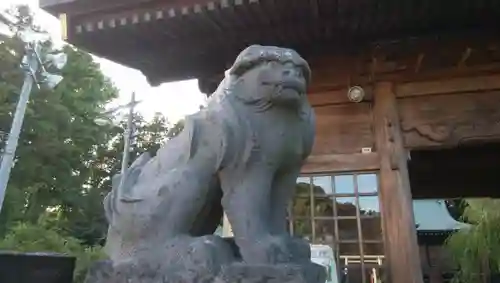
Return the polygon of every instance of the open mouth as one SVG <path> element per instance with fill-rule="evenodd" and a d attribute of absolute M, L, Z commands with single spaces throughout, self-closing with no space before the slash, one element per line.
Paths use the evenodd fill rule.
<path fill-rule="evenodd" d="M 300 80 L 288 80 L 282 82 L 281 85 L 283 89 L 289 89 L 297 91 L 298 93 L 302 93 L 305 92 L 305 83 Z"/>
<path fill-rule="evenodd" d="M 292 90 L 300 94 L 305 93 L 306 89 L 306 85 L 303 81 L 299 80 L 289 80 L 285 81 L 281 81 L 277 83 L 275 82 L 264 82 L 261 84 L 269 86 L 278 87 L 284 90 Z"/>

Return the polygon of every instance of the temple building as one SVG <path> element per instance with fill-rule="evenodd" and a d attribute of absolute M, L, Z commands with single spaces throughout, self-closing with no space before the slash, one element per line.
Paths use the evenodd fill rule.
<path fill-rule="evenodd" d="M 316 139 L 313 152 L 302 169 L 289 215 L 289 232 L 308 238 L 312 244 L 328 244 L 337 252 L 340 267 L 351 277 L 349 283 L 367 283 L 373 281 L 371 275 L 376 268 L 382 282 L 407 283 L 442 282 L 446 261 L 433 255 L 434 246 L 422 244 L 422 240 L 437 232 L 414 212 L 415 208 L 437 209 L 435 204 L 418 202 L 428 200 L 499 195 L 497 171 L 500 165 L 500 17 L 500 0 L 374 0 L 189 0 L 40 0 L 41 6 L 63 20 L 68 42 L 95 54 L 142 71 L 153 85 L 178 80 L 197 78 L 202 91 L 210 95 L 238 53 L 250 44 L 271 45 L 294 48 L 311 64 L 313 78 L 307 95 L 316 113 Z M 442 227 L 448 229 L 456 224 L 449 223 Z"/>

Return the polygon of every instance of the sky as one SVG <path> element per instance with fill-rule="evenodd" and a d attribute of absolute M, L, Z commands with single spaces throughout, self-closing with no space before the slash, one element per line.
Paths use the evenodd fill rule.
<path fill-rule="evenodd" d="M 102 72 L 111 79 L 120 92 L 119 98 L 110 105 L 110 107 L 126 104 L 130 99 L 132 92 L 136 92 L 136 99 L 142 101 L 136 108 L 146 119 L 151 119 L 156 112 L 160 112 L 167 117 L 172 124 L 181 119 L 186 115 L 191 114 L 199 110 L 199 106 L 205 104 L 206 98 L 204 94 L 199 91 L 197 81 L 193 80 L 183 81 L 163 84 L 157 87 L 151 87 L 140 71 L 126 67 L 102 58 L 95 57 L 96 62 L 100 64 Z M 0 9 L 13 5 L 20 4 L 27 4 L 34 8 L 35 15 L 35 19 L 40 25 L 51 33 L 55 39 L 61 39 L 61 28 L 58 19 L 38 8 L 38 0 L 0 0 Z M 0 25 L 0 32 L 3 30 Z"/>

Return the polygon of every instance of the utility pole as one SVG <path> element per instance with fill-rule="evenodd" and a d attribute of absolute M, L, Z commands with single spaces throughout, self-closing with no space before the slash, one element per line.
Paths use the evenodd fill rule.
<path fill-rule="evenodd" d="M 130 199 L 129 195 L 128 197 L 129 190 L 123 191 L 123 187 L 126 182 L 126 176 L 127 176 L 130 157 L 130 146 L 132 137 L 134 110 L 136 103 L 135 96 L 135 92 L 133 92 L 131 98 L 129 105 L 129 111 L 126 128 L 124 134 L 124 144 L 122 157 L 121 168 L 121 176 L 118 191 L 124 193 L 120 198 L 125 201 Z"/>
<path fill-rule="evenodd" d="M 33 85 L 36 80 L 34 76 L 38 69 L 39 63 L 35 50 L 36 46 L 28 46 L 26 49 L 26 60 L 27 64 L 23 67 L 24 75 L 25 77 L 18 103 L 17 104 L 10 132 L 8 136 L 1 161 L 0 170 L 0 211 L 1 211 L 6 192 L 7 185 L 9 180 L 11 170 L 13 166 L 15 154 L 18 143 L 19 137 L 22 127 L 27 105 Z"/>
<path fill-rule="evenodd" d="M 135 95 L 134 91 L 131 96 L 130 102 L 124 105 L 121 105 L 110 110 L 102 113 L 103 117 L 112 114 L 113 114 L 127 107 L 129 110 L 126 128 L 124 132 L 124 144 L 122 156 L 120 177 L 120 181 L 117 190 L 121 194 L 118 196 L 122 201 L 129 202 L 134 202 L 138 200 L 129 195 L 131 188 L 124 188 L 128 171 L 128 166 L 130 159 L 131 142 L 135 137 L 133 134 L 133 130 L 135 127 L 133 119 L 135 115 L 135 106 L 139 104 L 142 101 L 137 101 Z M 100 125 L 108 124 L 111 122 L 107 119 L 101 118 L 94 121 Z"/>

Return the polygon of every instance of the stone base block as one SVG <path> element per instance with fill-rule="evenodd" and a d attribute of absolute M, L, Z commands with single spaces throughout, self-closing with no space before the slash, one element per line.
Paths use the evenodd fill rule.
<path fill-rule="evenodd" d="M 324 283 L 326 278 L 325 268 L 309 261 L 309 249 L 301 250 L 302 244 L 293 242 L 292 249 L 301 255 L 299 259 L 291 260 L 295 263 L 277 264 L 249 264 L 241 262 L 237 247 L 231 239 L 225 239 L 215 236 L 204 236 L 195 238 L 183 237 L 171 240 L 165 247 L 158 247 L 154 250 L 146 250 L 143 254 L 139 253 L 134 257 L 117 263 L 109 261 L 96 262 L 90 269 L 85 283 L 237 283 Z"/>
<path fill-rule="evenodd" d="M 324 283 L 326 279 L 326 272 L 324 267 L 311 262 L 300 264 L 258 265 L 250 265 L 243 263 L 234 263 L 229 265 L 223 266 L 218 275 L 208 272 L 200 273 L 198 270 L 188 269 L 177 270 L 173 269 L 155 272 L 147 268 L 137 268 L 132 267 L 128 269 L 114 270 L 109 261 L 104 261 L 95 264 L 91 269 L 87 278 L 86 283 L 236 283 Z"/>
<path fill-rule="evenodd" d="M 326 273 L 325 268 L 317 264 L 311 262 L 307 262 L 302 264 L 253 265 L 249 265 L 244 263 L 234 263 L 228 266 L 224 266 L 219 274 L 213 283 L 232 283 L 236 282 L 243 283 L 324 283 L 326 279 Z"/>
<path fill-rule="evenodd" d="M 215 236 L 203 236 L 205 237 L 193 238 L 187 237 L 176 239 L 164 248 L 158 246 L 157 251 L 147 251 L 144 256 L 139 256 L 127 261 L 113 264 L 111 261 L 103 261 L 95 263 L 89 270 L 85 283 L 189 283 L 193 282 L 206 283 L 212 283 L 215 277 L 219 274 L 221 267 L 232 263 L 235 259 L 230 245 L 220 238 Z"/>

